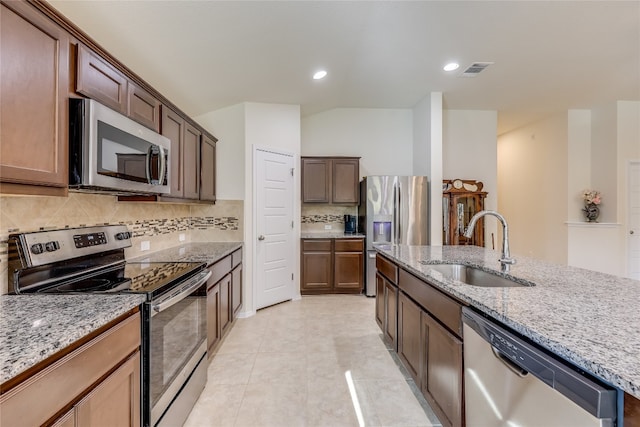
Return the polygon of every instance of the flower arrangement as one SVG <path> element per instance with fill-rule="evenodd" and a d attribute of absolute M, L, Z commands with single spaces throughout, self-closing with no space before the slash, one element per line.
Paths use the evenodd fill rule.
<path fill-rule="evenodd" d="M 582 197 L 586 205 L 587 204 L 592 204 L 599 205 L 601 202 L 601 195 L 600 191 L 587 189 L 583 191 Z"/>

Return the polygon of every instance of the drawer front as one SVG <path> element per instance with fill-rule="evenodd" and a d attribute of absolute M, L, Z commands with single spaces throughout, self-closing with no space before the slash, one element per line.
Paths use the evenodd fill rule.
<path fill-rule="evenodd" d="M 460 337 L 462 336 L 462 332 L 461 311 L 462 305 L 427 283 L 419 279 L 403 270 L 400 270 L 399 277 L 399 288 L 403 291 L 430 313 L 448 328 Z"/>
<path fill-rule="evenodd" d="M 398 267 L 390 261 L 378 254 L 376 258 L 376 269 L 394 284 L 398 284 Z"/>
<path fill-rule="evenodd" d="M 362 252 L 364 248 L 364 244 L 362 239 L 335 239 L 335 252 Z"/>
<path fill-rule="evenodd" d="M 303 251 L 331 251 L 331 239 L 309 239 L 302 241 L 302 247 Z"/>
<path fill-rule="evenodd" d="M 212 275 L 208 282 L 211 286 L 216 283 L 232 270 L 232 255 L 229 255 L 224 258 L 218 261 L 209 268 L 212 273 Z"/>
<path fill-rule="evenodd" d="M 239 250 L 234 251 L 231 256 L 232 256 L 232 268 L 234 268 L 242 262 L 242 249 L 237 249 Z"/>

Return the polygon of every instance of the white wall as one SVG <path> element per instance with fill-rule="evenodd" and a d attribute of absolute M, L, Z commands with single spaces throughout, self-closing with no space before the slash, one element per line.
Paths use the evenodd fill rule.
<path fill-rule="evenodd" d="M 602 202 L 600 206 L 600 222 L 614 223 L 618 221 L 617 208 L 617 168 L 618 164 L 617 145 L 617 112 L 616 103 L 592 108 L 591 123 L 591 188 L 598 190 L 602 193 Z"/>
<path fill-rule="evenodd" d="M 413 152 L 412 111 L 408 109 L 375 109 L 340 108 L 304 117 L 301 122 L 301 153 L 305 156 L 339 155 L 360 157 L 360 176 L 379 175 L 402 175 L 411 174 Z"/>
<path fill-rule="evenodd" d="M 243 275 L 245 279 L 245 296 L 242 315 L 246 317 L 255 313 L 255 284 L 258 279 L 253 268 L 255 256 L 255 215 L 253 199 L 254 198 L 253 153 L 255 148 L 269 148 L 282 152 L 293 154 L 296 171 L 300 171 L 299 162 L 301 136 L 300 107 L 296 105 L 249 103 L 245 103 L 245 168 L 246 172 L 245 189 L 246 198 L 245 203 L 245 265 Z M 294 236 L 299 236 L 300 228 L 300 175 L 296 173 L 294 183 Z M 293 285 L 296 293 L 295 298 L 299 298 L 299 275 L 300 267 L 299 263 L 300 241 L 296 238 L 293 243 L 292 249 L 294 262 L 293 269 L 296 280 Z"/>
<path fill-rule="evenodd" d="M 584 213 L 581 211 L 584 206 L 584 202 L 582 198 L 582 194 L 585 189 L 592 188 L 591 181 L 591 110 L 569 110 L 567 115 L 568 125 L 568 144 L 567 149 L 568 153 L 567 196 L 567 220 L 570 222 L 580 222 L 584 221 Z"/>
<path fill-rule="evenodd" d="M 497 165 L 497 111 L 465 110 L 444 110 L 443 121 L 443 133 L 444 137 L 443 150 L 443 179 L 471 179 L 483 182 L 483 190 L 488 193 L 485 203 L 485 210 L 498 210 Z M 498 227 L 498 221 L 494 218 L 486 218 L 485 222 L 485 246 L 491 249 L 493 240 L 496 250 L 501 250 L 501 232 Z M 506 220 L 510 222 L 510 217 Z"/>
<path fill-rule="evenodd" d="M 245 130 L 244 125 L 245 119 L 244 104 L 239 104 L 207 113 L 194 119 L 211 132 L 218 140 L 216 147 L 216 197 L 220 200 L 245 200 L 245 194 Z"/>
<path fill-rule="evenodd" d="M 513 254 L 520 254 L 552 262 L 563 264 L 567 264 L 567 228 L 565 224 L 567 217 L 567 143 L 568 135 L 566 114 L 557 114 L 541 121 L 502 135 L 498 139 L 498 210 L 508 219 L 510 227 L 510 242 Z"/>

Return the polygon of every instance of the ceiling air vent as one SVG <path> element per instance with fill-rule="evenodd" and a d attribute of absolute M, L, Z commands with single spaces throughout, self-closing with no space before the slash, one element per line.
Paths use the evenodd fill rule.
<path fill-rule="evenodd" d="M 460 77 L 476 77 L 478 74 L 484 70 L 490 65 L 495 64 L 492 62 L 474 62 L 468 67 L 460 74 Z"/>

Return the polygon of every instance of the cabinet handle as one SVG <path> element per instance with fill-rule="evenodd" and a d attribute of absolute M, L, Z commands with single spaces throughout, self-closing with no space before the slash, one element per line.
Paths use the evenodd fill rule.
<path fill-rule="evenodd" d="M 265 240 L 265 236 L 264 235 L 260 235 L 258 238 L 259 241 L 261 241 Z"/>

